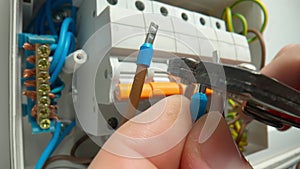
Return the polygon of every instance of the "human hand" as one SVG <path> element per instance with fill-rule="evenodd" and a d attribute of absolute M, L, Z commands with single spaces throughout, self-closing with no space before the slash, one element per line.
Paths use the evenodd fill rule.
<path fill-rule="evenodd" d="M 92 163 L 89 168 L 114 168 L 130 169 L 134 168 L 141 169 L 153 168 L 168 169 L 175 169 L 180 168 L 184 169 L 199 168 L 251 168 L 236 147 L 229 131 L 226 123 L 219 112 L 211 112 L 200 119 L 192 127 L 192 122 L 189 110 L 189 100 L 182 96 L 177 96 L 168 97 L 160 101 L 119 128 L 115 133 L 118 132 L 132 138 L 137 138 L 150 139 L 156 136 L 158 138 L 149 143 L 145 141 L 126 140 L 126 138 L 121 138 L 118 134 L 114 134 L 107 142 L 103 148 L 98 154 Z M 148 123 L 139 123 L 134 121 L 147 121 L 154 116 L 153 114 L 160 116 L 153 121 Z M 144 151 L 153 151 L 153 157 L 149 153 Z M 166 145 L 171 145 L 171 147 L 160 148 Z M 132 151 L 132 155 L 123 151 Z M 175 129 L 175 133 L 169 131 Z M 116 149 L 120 150 L 117 153 Z M 160 138 L 164 133 L 165 135 Z"/>
<path fill-rule="evenodd" d="M 231 168 L 252 168 L 238 150 L 232 138 L 225 121 L 219 112 L 211 112 L 200 118 L 192 127 L 192 123 L 189 110 L 189 100 L 181 96 L 171 96 L 162 100 L 124 125 L 120 127 L 105 145 L 95 158 L 89 168 L 122 168 L 126 169 L 139 168 L 153 168 L 172 169 L 179 168 L 186 169 Z M 300 45 L 289 45 L 281 50 L 277 55 L 274 60 L 261 71 L 264 74 L 275 78 L 295 88 L 300 89 L 300 58 L 298 55 L 300 52 Z M 176 129 L 176 133 L 166 132 L 170 129 Z M 155 116 L 159 117 L 151 122 L 148 122 Z M 128 140 L 120 135 L 131 137 Z M 163 137 L 158 137 L 164 133 L 168 133 Z M 148 121 L 147 123 L 138 123 L 141 121 Z M 149 142 L 153 137 L 158 138 Z M 167 145 L 172 145 L 169 150 Z M 142 141 L 137 138 L 142 138 Z"/>

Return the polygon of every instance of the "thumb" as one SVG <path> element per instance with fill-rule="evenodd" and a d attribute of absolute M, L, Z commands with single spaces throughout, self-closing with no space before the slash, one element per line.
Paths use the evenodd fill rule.
<path fill-rule="evenodd" d="M 237 169 L 246 168 L 252 168 L 239 151 L 233 140 L 227 125 L 220 112 L 211 112 L 204 116 L 194 125 L 187 138 L 183 152 L 182 158 L 181 169 L 196 169 L 200 168 L 207 169 L 217 169 L 221 168 L 228 169 L 232 169 L 239 168 Z"/>

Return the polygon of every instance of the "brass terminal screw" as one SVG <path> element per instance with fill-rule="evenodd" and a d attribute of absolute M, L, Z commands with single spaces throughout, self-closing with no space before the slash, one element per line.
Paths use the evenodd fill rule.
<path fill-rule="evenodd" d="M 39 101 L 41 103 L 39 104 L 46 105 L 50 105 L 50 101 L 49 97 L 45 96 L 41 97 Z"/>
<path fill-rule="evenodd" d="M 41 119 L 39 123 L 40 128 L 43 129 L 49 129 L 50 127 L 51 122 L 50 119 L 44 118 L 46 119 Z"/>
<path fill-rule="evenodd" d="M 50 86 L 47 84 L 41 84 L 38 89 L 38 92 L 39 96 L 47 96 L 48 94 L 49 92 L 50 94 Z"/>
<path fill-rule="evenodd" d="M 45 79 L 49 79 L 49 73 L 46 71 L 40 71 L 38 75 L 39 77 Z"/>
<path fill-rule="evenodd" d="M 50 50 L 49 46 L 45 45 L 40 45 L 42 46 L 39 46 L 37 50 L 37 54 L 41 57 L 48 57 L 50 54 Z"/>
<path fill-rule="evenodd" d="M 41 106 L 43 107 L 39 107 L 39 111 L 38 114 L 39 112 L 39 117 L 44 118 L 48 118 L 50 115 L 50 111 L 49 107 L 45 106 Z"/>
<path fill-rule="evenodd" d="M 41 70 L 47 70 L 50 64 L 48 60 L 46 58 L 42 58 L 44 59 L 39 60 L 38 65 L 38 69 Z"/>

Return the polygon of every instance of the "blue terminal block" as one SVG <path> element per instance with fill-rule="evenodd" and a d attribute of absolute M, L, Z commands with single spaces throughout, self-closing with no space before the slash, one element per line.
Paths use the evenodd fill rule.
<path fill-rule="evenodd" d="M 54 47 L 56 42 L 57 44 L 57 36 L 51 35 L 39 35 L 27 33 L 20 33 L 22 34 L 18 34 L 18 44 L 19 48 L 22 48 L 25 43 L 29 43 L 33 45 L 36 44 L 45 44 L 54 45 Z M 27 105 L 23 104 L 22 107 L 22 115 L 24 116 L 28 115 L 28 120 L 31 125 L 32 129 L 32 133 L 35 134 L 53 132 L 55 131 L 55 124 L 53 120 L 51 120 L 50 127 L 47 129 L 41 129 L 37 123 L 36 118 L 32 116 L 30 112 L 36 103 L 37 102 L 31 99 L 32 98 L 27 98 Z M 26 50 L 25 50 L 24 54 L 25 56 L 23 57 L 27 58 L 33 55 L 34 55 L 34 51 Z M 27 62 L 26 62 L 26 69 L 31 69 L 35 66 L 31 64 Z M 34 77 L 29 77 L 31 78 L 26 78 L 21 80 L 22 84 L 23 84 L 25 80 L 33 80 L 36 78 Z M 34 91 L 36 87 L 26 87 L 26 90 L 30 91 Z"/>
<path fill-rule="evenodd" d="M 53 43 L 57 42 L 57 36 L 51 35 L 39 35 L 27 33 L 22 33 L 18 35 L 18 45 L 21 49 L 23 45 L 23 44 L 27 42 L 31 44 L 55 44 Z"/>
<path fill-rule="evenodd" d="M 197 92 L 191 97 L 190 110 L 191 116 L 194 123 L 198 119 L 205 114 L 206 110 L 207 103 L 208 101 L 207 97 L 205 93 Z"/>

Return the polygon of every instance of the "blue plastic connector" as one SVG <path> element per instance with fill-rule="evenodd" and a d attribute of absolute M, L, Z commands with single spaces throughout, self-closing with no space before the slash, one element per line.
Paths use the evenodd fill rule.
<path fill-rule="evenodd" d="M 19 34 L 18 35 L 18 44 L 19 48 L 22 48 L 24 43 L 37 44 L 49 44 L 54 48 L 55 48 L 57 41 L 57 36 L 55 35 L 39 35 L 27 33 L 21 33 Z M 23 116 L 28 115 L 28 120 L 30 123 L 32 127 L 32 133 L 34 134 L 45 133 L 54 132 L 55 128 L 55 126 L 53 120 L 51 122 L 50 128 L 46 130 L 41 129 L 37 123 L 36 118 L 31 116 L 31 114 L 29 113 L 36 103 L 36 102 L 32 100 L 29 98 L 27 98 L 27 105 L 22 105 L 22 114 Z M 28 56 L 34 55 L 34 51 L 25 50 L 25 58 L 30 57 Z M 31 63 L 26 62 L 26 66 L 25 64 L 26 69 L 30 69 L 34 68 L 34 65 L 30 64 Z M 21 79 L 22 85 L 25 80 L 34 80 L 35 78 L 36 77 L 32 77 L 28 78 L 23 78 Z M 26 90 L 31 91 L 35 90 L 35 87 L 26 87 Z"/>
<path fill-rule="evenodd" d="M 145 65 L 148 67 L 149 67 L 151 62 L 154 50 L 153 49 L 153 45 L 150 43 L 144 43 L 140 48 L 139 55 L 138 53 L 137 62 L 135 63 Z"/>
<path fill-rule="evenodd" d="M 208 101 L 207 97 L 205 93 L 197 92 L 191 97 L 190 110 L 191 116 L 194 123 L 198 119 L 205 114 L 206 110 L 207 103 Z"/>

